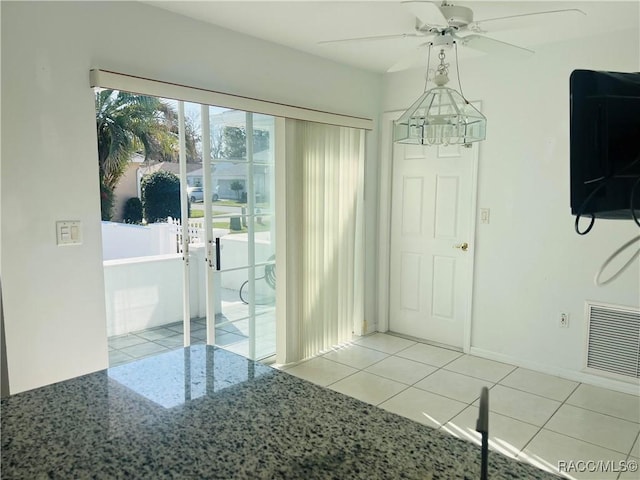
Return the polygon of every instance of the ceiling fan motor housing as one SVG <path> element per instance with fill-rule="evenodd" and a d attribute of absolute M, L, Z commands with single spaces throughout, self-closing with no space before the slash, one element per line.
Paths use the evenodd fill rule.
<path fill-rule="evenodd" d="M 470 8 L 462 6 L 457 6 L 444 3 L 439 7 L 442 13 L 448 22 L 449 26 L 460 28 L 468 25 L 473 22 L 473 12 Z"/>

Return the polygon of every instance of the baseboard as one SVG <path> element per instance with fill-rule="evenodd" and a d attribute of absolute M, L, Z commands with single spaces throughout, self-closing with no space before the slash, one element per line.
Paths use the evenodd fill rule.
<path fill-rule="evenodd" d="M 472 346 L 469 354 L 488 359 L 547 374 L 591 385 L 638 396 L 640 395 L 640 385 L 637 383 L 630 383 L 583 372 L 555 367 L 535 362 L 520 359 L 510 356 L 478 348 Z"/>

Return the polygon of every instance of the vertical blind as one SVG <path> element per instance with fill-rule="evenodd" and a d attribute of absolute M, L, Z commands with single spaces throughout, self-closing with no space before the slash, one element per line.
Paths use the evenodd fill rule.
<path fill-rule="evenodd" d="M 278 357 L 278 363 L 288 363 L 310 357 L 322 351 L 350 340 L 355 326 L 363 322 L 363 200 L 364 130 L 300 121 L 290 120 L 287 131 L 288 145 L 286 157 L 287 237 L 286 263 L 287 267 L 287 346 L 286 358 Z"/>

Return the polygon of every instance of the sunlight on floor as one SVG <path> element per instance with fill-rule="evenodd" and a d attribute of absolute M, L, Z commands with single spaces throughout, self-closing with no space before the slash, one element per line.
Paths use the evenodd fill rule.
<path fill-rule="evenodd" d="M 388 334 L 376 333 L 333 348 L 315 357 L 294 365 L 279 366 L 283 371 L 390 411 L 477 445 L 481 444 L 481 435 L 475 430 L 478 413 L 478 400 L 482 386 L 488 386 L 490 394 L 489 445 L 490 450 L 572 480 L 591 479 L 638 479 L 637 472 L 632 471 L 640 460 L 640 397 L 588 385 L 418 342 Z M 577 463 L 581 468 L 566 468 Z"/>

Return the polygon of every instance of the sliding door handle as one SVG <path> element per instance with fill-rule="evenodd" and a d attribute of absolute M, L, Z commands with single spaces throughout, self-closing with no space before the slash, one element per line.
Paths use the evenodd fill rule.
<path fill-rule="evenodd" d="M 216 237 L 215 241 L 216 245 L 216 270 L 220 272 L 221 267 L 220 250 L 220 238 Z"/>

